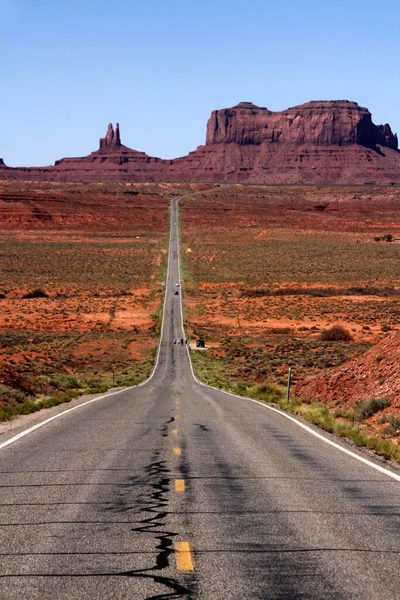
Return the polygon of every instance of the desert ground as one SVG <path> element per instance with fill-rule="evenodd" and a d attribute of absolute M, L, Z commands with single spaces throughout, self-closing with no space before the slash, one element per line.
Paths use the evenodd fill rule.
<path fill-rule="evenodd" d="M 363 429 L 398 439 L 400 404 L 393 355 L 398 344 L 392 342 L 392 337 L 400 328 L 400 216 L 400 188 L 367 186 L 248 186 L 234 185 L 185 200 L 181 210 L 185 282 L 185 306 L 189 335 L 206 339 L 208 351 L 193 354 L 199 375 L 212 384 L 233 389 L 240 393 L 253 391 L 268 382 L 286 386 L 289 366 L 292 372 L 294 394 L 308 402 L 317 402 L 354 421 Z M 379 375 L 362 357 L 379 342 Z M 336 325 L 345 330 L 344 339 L 330 339 L 329 330 Z M 351 374 L 342 386 L 341 367 L 352 364 Z"/>
<path fill-rule="evenodd" d="M 157 342 L 165 277 L 169 207 L 171 198 L 203 187 L 194 185 L 108 184 L 87 184 L 3 182 L 0 191 L 0 416 L 7 419 L 16 414 L 67 400 L 86 391 L 102 390 L 112 385 L 124 385 L 140 381 L 150 373 Z"/>
<path fill-rule="evenodd" d="M 166 266 L 170 198 L 181 195 L 181 247 L 184 288 L 184 315 L 190 341 L 205 338 L 208 350 L 192 353 L 198 375 L 213 385 L 255 395 L 261 390 L 284 392 L 289 366 L 292 372 L 292 395 L 305 403 L 321 406 L 363 429 L 398 442 L 400 425 L 399 379 L 396 368 L 396 331 L 400 331 L 400 217 L 400 188 L 395 186 L 281 186 L 181 184 L 85 184 L 22 182 L 3 182 L 0 191 L 0 398 L 2 418 L 70 399 L 86 391 L 100 391 L 111 386 L 136 383 L 150 374 L 157 345 Z M 328 333 L 339 325 L 339 337 Z"/>

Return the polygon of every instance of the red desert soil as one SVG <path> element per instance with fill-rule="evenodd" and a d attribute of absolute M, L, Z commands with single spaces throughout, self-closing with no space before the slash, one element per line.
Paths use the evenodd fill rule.
<path fill-rule="evenodd" d="M 165 212 L 171 197 L 209 187 L 196 184 L 139 184 L 63 183 L 51 182 L 43 183 L 28 181 L 0 181 L 0 230 L 29 231 L 40 231 L 46 233 L 53 230 L 68 230 L 70 234 L 91 231 L 98 232 L 133 231 L 165 231 L 167 224 L 165 220 Z"/>
<path fill-rule="evenodd" d="M 373 398 L 388 398 L 392 400 L 390 407 L 385 410 L 400 418 L 400 330 L 393 334 L 386 337 L 363 355 L 346 363 L 342 366 L 335 369 L 327 369 L 323 374 L 300 383 L 296 387 L 295 391 L 301 398 L 315 397 L 321 400 L 326 404 L 334 407 L 349 408 L 353 407 L 355 402 Z"/>
<path fill-rule="evenodd" d="M 189 333 L 205 338 L 210 350 L 196 357 L 199 368 L 217 383 L 229 380 L 233 383 L 251 385 L 268 381 L 285 384 L 288 366 L 292 366 L 297 390 L 306 378 L 316 376 L 319 383 L 335 367 L 351 364 L 389 331 L 400 330 L 400 278 L 398 268 L 400 253 L 399 187 L 325 186 L 246 186 L 236 184 L 185 200 L 181 213 L 185 268 L 189 275 L 185 285 L 185 303 L 188 313 Z M 397 411 L 399 392 L 393 379 L 377 373 L 375 381 L 382 381 L 379 385 L 366 388 L 365 393 L 388 396 L 387 391 L 393 381 L 393 405 Z M 321 341 L 321 332 L 337 323 L 346 328 L 354 339 L 348 342 Z M 356 370 L 361 382 L 353 385 L 354 379 L 347 381 L 345 404 L 354 408 L 359 400 L 364 375 Z M 391 243 L 374 241 L 390 233 L 395 241 Z M 332 405 L 331 397 L 318 396 L 320 401 Z M 392 347 L 387 345 L 388 365 L 390 355 Z"/>
<path fill-rule="evenodd" d="M 198 185 L 140 184 L 77 184 L 18 182 L 3 182 L 0 186 L 0 408 L 21 403 L 30 397 L 78 389 L 95 388 L 114 380 L 117 384 L 132 383 L 150 371 L 157 342 L 158 314 L 162 297 L 170 198 L 207 187 Z"/>

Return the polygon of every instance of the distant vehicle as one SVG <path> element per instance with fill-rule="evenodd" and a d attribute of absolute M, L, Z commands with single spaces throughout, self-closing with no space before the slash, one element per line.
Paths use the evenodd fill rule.
<path fill-rule="evenodd" d="M 176 291 L 175 290 L 174 295 L 178 296 L 180 294 L 178 293 L 180 292 Z"/>
<path fill-rule="evenodd" d="M 198 339 L 196 342 L 196 347 L 199 348 L 205 348 L 205 341 L 202 339 Z"/>
<path fill-rule="evenodd" d="M 177 283 L 176 282 L 175 286 L 179 286 L 181 284 Z"/>

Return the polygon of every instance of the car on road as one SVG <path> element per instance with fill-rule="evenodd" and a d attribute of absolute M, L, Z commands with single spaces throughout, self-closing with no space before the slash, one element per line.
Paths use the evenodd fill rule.
<path fill-rule="evenodd" d="M 176 291 L 175 290 L 174 295 L 178 296 L 180 294 L 178 293 L 180 292 Z"/>

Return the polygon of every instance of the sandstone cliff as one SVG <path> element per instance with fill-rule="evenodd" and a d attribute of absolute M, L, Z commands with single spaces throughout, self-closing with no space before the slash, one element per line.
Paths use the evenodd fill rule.
<path fill-rule="evenodd" d="M 54 167 L 24 168 L 10 168 L 0 165 L 0 179 L 25 179 L 59 181 L 107 181 L 226 182 L 277 183 L 400 184 L 400 155 L 397 138 L 388 124 L 375 125 L 368 109 L 346 100 L 331 101 L 314 101 L 279 112 L 274 112 L 244 101 L 233 107 L 213 111 L 207 125 L 206 144 L 185 156 L 170 160 L 163 160 L 125 146 L 121 142 L 119 125 L 108 125 L 105 137 L 100 138 L 99 149 L 86 156 L 65 158 L 56 161 Z"/>
<path fill-rule="evenodd" d="M 371 114 L 366 108 L 360 107 L 356 102 L 344 101 L 314 101 L 279 112 L 273 112 L 265 108 L 260 108 L 249 102 L 242 102 L 231 108 L 213 111 L 207 125 L 206 144 L 225 143 L 236 143 L 242 145 L 268 143 L 292 144 L 296 145 L 309 144 L 320 146 L 342 146 L 357 144 L 370 148 L 374 148 L 379 145 L 397 149 L 398 141 L 388 124 L 377 126 L 373 124 Z"/>

